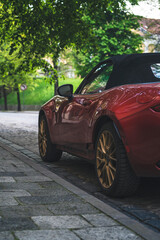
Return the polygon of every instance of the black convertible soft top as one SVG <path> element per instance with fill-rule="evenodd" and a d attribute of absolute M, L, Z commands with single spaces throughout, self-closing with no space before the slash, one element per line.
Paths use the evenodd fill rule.
<path fill-rule="evenodd" d="M 112 61 L 113 63 L 113 70 L 112 74 L 111 74 L 107 84 L 107 89 L 111 88 L 112 87 L 118 86 L 126 84 L 147 83 L 152 82 L 159 82 L 160 80 L 159 78 L 155 77 L 150 66 L 156 63 L 160 63 L 160 53 L 144 53 L 142 54 L 137 54 L 121 55 L 112 57 L 107 61 Z"/>
<path fill-rule="evenodd" d="M 142 53 L 140 54 L 130 54 L 126 55 L 126 54 L 114 56 L 109 58 L 108 59 L 101 62 L 94 67 L 90 73 L 86 76 L 84 80 L 80 85 L 75 92 L 75 94 L 79 93 L 84 86 L 84 85 L 90 81 L 91 77 L 98 67 L 105 65 L 108 63 L 108 65 L 113 65 L 113 70 L 110 76 L 106 85 L 106 89 L 122 85 L 130 84 L 145 83 L 156 82 L 160 82 L 160 78 L 158 78 L 154 75 L 152 70 L 151 67 L 152 65 L 158 63 L 160 64 L 160 53 Z"/>

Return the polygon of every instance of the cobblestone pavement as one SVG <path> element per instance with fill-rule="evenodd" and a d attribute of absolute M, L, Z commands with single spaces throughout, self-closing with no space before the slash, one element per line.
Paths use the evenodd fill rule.
<path fill-rule="evenodd" d="M 105 203 L 109 204 L 113 207 L 117 209 L 136 220 L 143 223 L 148 227 L 159 233 L 160 229 L 160 188 L 158 187 L 160 183 L 160 179 L 142 179 L 140 186 L 137 192 L 133 197 L 122 199 L 114 199 L 106 197 L 102 192 L 98 185 L 95 175 L 94 170 L 94 166 L 82 159 L 72 156 L 68 154 L 64 153 L 62 158 L 60 162 L 52 164 L 41 163 L 51 171 L 57 174 L 67 180 L 101 200 Z M 0 113 L 0 121 L 1 127 L 0 132 L 0 136 L 13 142 L 23 147 L 23 153 L 28 154 L 34 153 L 36 157 L 38 153 L 37 129 L 38 117 L 37 113 Z M 16 123 L 17 116 L 19 117 L 18 124 Z M 29 150 L 27 153 L 26 149 Z"/>
<path fill-rule="evenodd" d="M 34 153 L 30 154 L 30 158 L 26 157 L 23 153 L 24 149 L 15 144 L 0 138 L 0 240 L 63 240 L 108 240 L 129 240 L 135 240 L 150 239 L 148 238 L 142 238 L 132 231 L 122 225 L 120 220 L 116 221 L 105 213 L 106 212 L 100 210 L 94 198 L 86 195 L 85 199 L 80 196 L 85 196 L 85 192 L 78 190 L 77 194 L 74 193 L 75 189 L 73 185 L 68 183 L 61 178 L 57 178 L 57 176 L 38 164 L 39 159 Z M 114 216 L 122 216 L 117 210 Z M 145 232 L 142 226 L 139 234 Z M 95 202 L 96 203 L 90 204 L 89 200 Z M 114 212 L 115 210 L 111 208 L 107 209 Z M 151 237 L 153 232 L 148 232 Z M 155 240 L 159 237 L 155 235 Z M 125 219 L 125 216 L 120 217 Z M 35 160 L 32 160 L 34 156 Z M 128 219 L 125 220 L 127 223 Z"/>

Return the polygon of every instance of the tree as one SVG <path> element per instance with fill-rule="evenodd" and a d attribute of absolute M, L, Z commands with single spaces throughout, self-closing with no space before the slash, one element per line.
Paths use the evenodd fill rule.
<path fill-rule="evenodd" d="M 133 15 L 128 13 L 125 11 L 121 11 L 113 14 L 112 12 L 108 10 L 107 14 L 102 12 L 97 14 L 94 18 L 88 13 L 84 16 L 84 21 L 86 21 L 90 27 L 92 34 L 90 37 L 90 41 L 86 44 L 82 46 L 80 50 L 76 51 L 74 48 L 73 55 L 73 59 L 74 65 L 77 71 L 77 74 L 83 77 L 99 62 L 105 59 L 114 55 L 123 54 L 127 54 L 139 52 L 142 52 L 141 48 L 142 46 L 142 37 L 138 34 L 136 34 L 133 30 L 139 28 L 138 18 Z"/>
<path fill-rule="evenodd" d="M 125 0 L 75 0 L 29 0 L 25 1 L 19 0 L 0 0 L 0 10 L 1 26 L 0 24 L 1 39 L 5 40 L 12 39 L 11 52 L 15 51 L 15 50 L 20 43 L 21 47 L 21 53 L 34 55 L 38 60 L 47 54 L 51 54 L 55 70 L 57 67 L 57 62 L 61 51 L 65 48 L 74 44 L 77 49 L 81 49 L 85 44 L 87 45 L 94 33 L 93 29 L 96 24 L 98 17 L 101 18 L 101 13 L 103 17 L 102 20 L 106 22 L 105 15 L 109 15 L 109 19 L 113 15 L 117 15 L 123 11 L 126 5 Z M 138 0 L 130 0 L 131 4 L 136 4 Z M 87 22 L 86 18 L 89 14 L 91 20 Z M 54 79 L 58 79 L 56 75 Z M 94 21 L 92 25 L 92 21 Z"/>
<path fill-rule="evenodd" d="M 33 72 L 34 71 L 33 60 L 30 59 L 30 60 L 25 57 L 27 56 L 20 56 L 19 53 L 19 49 L 21 48 L 17 48 L 12 54 L 10 54 L 11 48 L 11 44 L 7 43 L 6 43 L 1 46 L 0 51 L 0 83 L 3 87 L 4 101 L 5 110 L 7 110 L 7 98 L 6 91 L 8 88 L 12 89 L 17 92 L 18 111 L 22 110 L 21 109 L 20 97 L 19 90 L 19 85 L 23 83 L 27 83 L 32 80 L 31 76 L 31 72 Z"/>

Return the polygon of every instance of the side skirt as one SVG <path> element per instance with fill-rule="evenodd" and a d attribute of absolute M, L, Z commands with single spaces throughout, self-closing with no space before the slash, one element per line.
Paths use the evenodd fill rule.
<path fill-rule="evenodd" d="M 84 158 L 90 162 L 94 163 L 95 153 L 94 154 L 94 149 L 91 150 L 90 148 L 82 149 L 73 148 L 72 146 L 60 145 L 56 145 L 57 149 L 61 150 L 75 156 Z"/>

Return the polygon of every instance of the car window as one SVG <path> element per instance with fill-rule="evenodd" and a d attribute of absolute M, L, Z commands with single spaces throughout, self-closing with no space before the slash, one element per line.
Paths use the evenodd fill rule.
<path fill-rule="evenodd" d="M 160 63 L 156 63 L 151 65 L 151 69 L 153 73 L 156 78 L 160 78 Z"/>
<path fill-rule="evenodd" d="M 96 69 L 90 77 L 89 81 L 83 88 L 81 92 L 81 94 L 89 94 L 101 92 L 105 90 L 107 82 L 110 76 L 113 69 L 113 65 L 106 63 L 108 64 L 103 64 Z"/>

